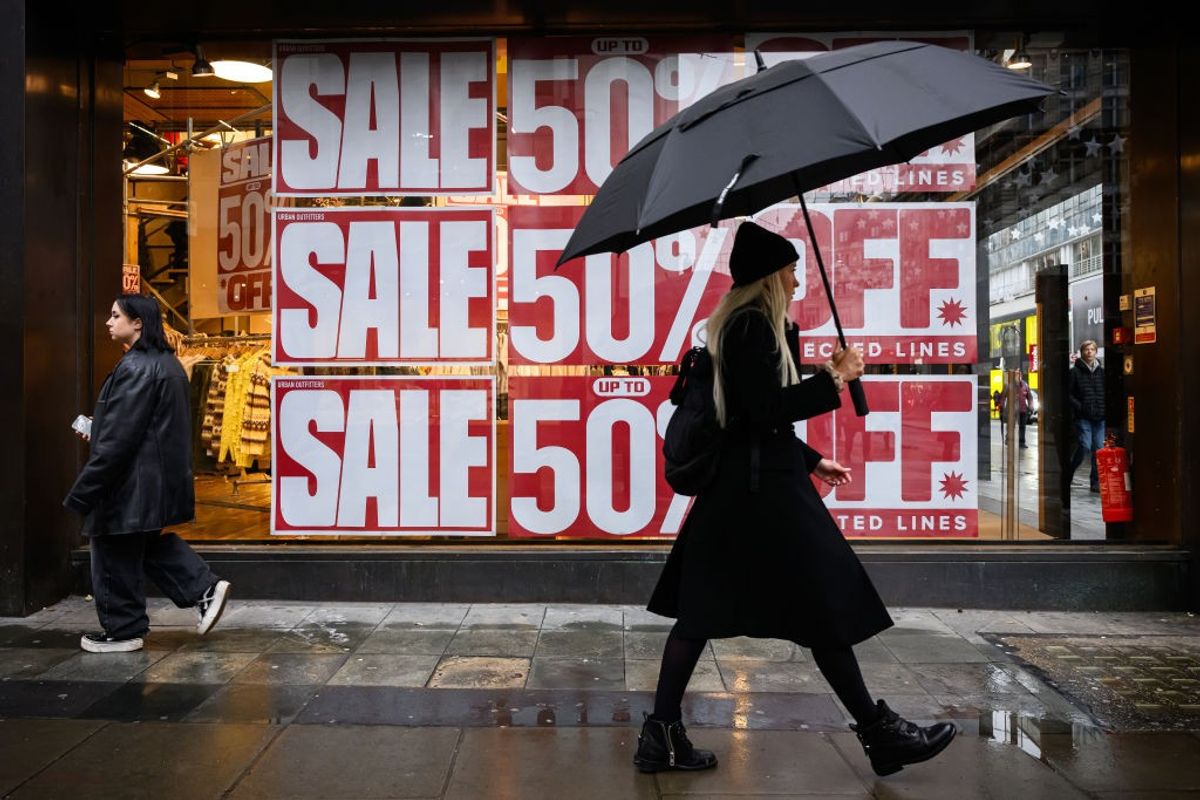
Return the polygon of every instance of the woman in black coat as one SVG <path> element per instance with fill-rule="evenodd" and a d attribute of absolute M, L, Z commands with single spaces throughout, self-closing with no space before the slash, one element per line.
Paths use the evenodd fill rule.
<path fill-rule="evenodd" d="M 695 500 L 648 606 L 650 611 L 677 619 L 665 646 L 653 713 L 645 721 L 634 764 L 644 772 L 715 767 L 716 756 L 691 746 L 681 721 L 681 701 L 692 671 L 708 639 L 741 636 L 787 639 L 812 649 L 815 662 L 855 721 L 854 728 L 878 775 L 888 774 L 938 754 L 953 738 L 957 729 L 948 722 L 922 729 L 900 718 L 882 701 L 871 700 L 851 647 L 893 625 L 867 574 L 812 485 L 810 473 L 834 487 L 851 480 L 850 470 L 816 452 L 794 435 L 792 423 L 837 409 L 844 383 L 863 374 L 862 357 L 853 349 L 839 351 L 812 379 L 798 380 L 798 331 L 786 314 L 797 283 L 793 271 L 798 255 L 789 241 L 748 221 L 738 229 L 729 265 L 735 283 L 708 321 L 707 345 L 714 363 L 714 398 L 724 434 L 717 477 Z"/>
<path fill-rule="evenodd" d="M 85 517 L 83 532 L 90 540 L 93 591 L 101 632 L 83 635 L 80 647 L 90 652 L 128 652 L 141 649 L 148 627 L 143 572 L 178 606 L 197 608 L 197 632 L 206 633 L 222 614 L 230 584 L 216 577 L 208 566 L 179 536 L 161 531 L 164 527 L 194 518 L 189 380 L 166 340 L 157 301 L 139 294 L 118 295 L 106 325 L 112 338 L 127 350 L 105 381 L 97 400 L 90 431 L 79 434 L 90 442 L 90 455 L 63 504 Z"/>

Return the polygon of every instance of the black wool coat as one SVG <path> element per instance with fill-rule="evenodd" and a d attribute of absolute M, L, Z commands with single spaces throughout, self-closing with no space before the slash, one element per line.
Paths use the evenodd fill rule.
<path fill-rule="evenodd" d="M 778 349 L 766 316 L 755 310 L 735 312 L 726 324 L 722 369 L 728 417 L 715 483 L 696 497 L 647 608 L 652 612 L 677 619 L 676 633 L 687 638 L 760 637 L 787 639 L 808 647 L 843 647 L 863 641 L 894 624 L 868 576 L 808 477 L 822 456 L 793 434 L 792 422 L 832 411 L 842 402 L 831 376 L 823 371 L 790 387 L 779 386 Z M 792 359 L 799 364 L 797 330 L 791 325 L 787 337 Z M 755 448 L 758 462 L 756 488 L 751 480 Z"/>
<path fill-rule="evenodd" d="M 172 353 L 134 348 L 125 354 L 107 378 L 97 400 L 93 418 L 89 457 L 65 500 L 64 506 L 85 516 L 83 532 L 87 536 L 153 531 L 194 518 L 194 493 L 191 450 L 190 384 L 181 365 Z"/>

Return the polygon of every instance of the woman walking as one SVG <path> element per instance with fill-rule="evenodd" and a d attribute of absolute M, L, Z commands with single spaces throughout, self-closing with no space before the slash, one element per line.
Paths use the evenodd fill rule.
<path fill-rule="evenodd" d="M 79 434 L 90 441 L 90 454 L 63 505 L 85 516 L 83 531 L 90 541 L 93 594 L 102 631 L 82 636 L 81 648 L 92 653 L 127 652 L 140 650 L 149 627 L 143 572 L 180 608 L 195 607 L 198 616 L 197 633 L 206 634 L 220 618 L 231 584 L 216 577 L 208 566 L 179 536 L 161 530 L 194 518 L 194 500 L 188 379 L 166 340 L 157 301 L 138 294 L 122 294 L 115 299 L 107 325 L 111 338 L 127 350 L 105 382 L 97 400 L 90 432 Z"/>
<path fill-rule="evenodd" d="M 893 625 L 872 583 L 809 479 L 810 472 L 833 487 L 851 481 L 850 470 L 816 452 L 794 435 L 792 423 L 839 408 L 844 384 L 862 375 L 864 363 L 855 349 L 840 350 L 812 379 L 798 380 L 798 330 L 786 315 L 797 282 L 792 271 L 799 255 L 787 239 L 746 221 L 738 229 L 729 264 L 734 283 L 707 323 L 707 346 L 714 364 L 714 399 L 724 435 L 718 471 L 711 485 L 697 496 L 647 608 L 676 620 L 665 646 L 653 713 L 645 720 L 634 764 L 644 772 L 705 769 L 717 765 L 715 754 L 692 747 L 681 719 L 681 703 L 689 678 L 708 639 L 741 636 L 787 639 L 809 648 L 820 671 L 856 722 L 852 725 L 877 774 L 884 775 L 933 757 L 947 746 L 957 732 L 950 722 L 921 728 L 899 717 L 881 700 L 875 703 L 865 686 L 852 646 Z"/>

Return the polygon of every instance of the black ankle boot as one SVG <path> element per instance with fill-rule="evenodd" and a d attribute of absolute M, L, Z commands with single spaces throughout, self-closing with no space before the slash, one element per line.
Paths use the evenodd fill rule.
<path fill-rule="evenodd" d="M 905 720 L 889 708 L 881 699 L 877 705 L 879 716 L 875 722 L 865 726 L 851 725 L 864 749 L 876 774 L 882 777 L 900 771 L 904 766 L 929 760 L 941 752 L 953 739 L 957 732 L 956 726 L 948 721 L 923 728 Z"/>
<path fill-rule="evenodd" d="M 638 749 L 633 762 L 641 772 L 650 773 L 666 770 L 700 770 L 717 766 L 717 757 L 711 752 L 695 748 L 687 737 L 686 731 L 681 721 L 667 722 L 645 715 L 644 725 L 638 739 Z"/>

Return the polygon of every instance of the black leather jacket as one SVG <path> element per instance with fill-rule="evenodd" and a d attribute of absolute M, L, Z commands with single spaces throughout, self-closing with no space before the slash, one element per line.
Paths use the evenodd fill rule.
<path fill-rule="evenodd" d="M 190 520 L 194 515 L 194 493 L 191 450 L 191 425 L 189 380 L 173 353 L 134 348 L 127 352 L 108 376 L 97 399 L 92 427 L 89 457 L 64 502 L 64 506 L 86 516 L 83 532 L 87 536 L 151 531 Z"/>

